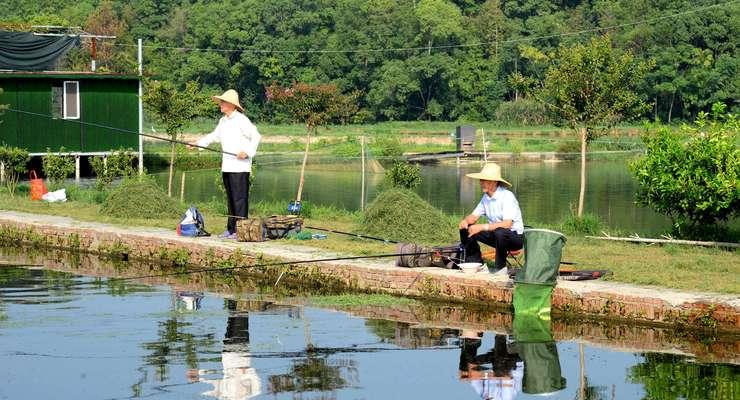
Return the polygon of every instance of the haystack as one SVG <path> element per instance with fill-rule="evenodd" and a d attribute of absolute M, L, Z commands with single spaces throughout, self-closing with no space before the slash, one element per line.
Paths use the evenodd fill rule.
<path fill-rule="evenodd" d="M 394 188 L 382 192 L 368 207 L 363 215 L 362 228 L 364 234 L 396 241 L 432 245 L 445 245 L 453 243 L 458 240 L 454 221 L 410 190 Z"/>
<path fill-rule="evenodd" d="M 113 189 L 103 204 L 100 211 L 103 214 L 122 218 L 145 219 L 155 218 L 159 219 L 164 218 L 178 217 L 182 211 L 177 201 L 167 196 L 167 194 L 152 181 L 148 180 L 132 180 L 125 181 L 120 185 Z"/>

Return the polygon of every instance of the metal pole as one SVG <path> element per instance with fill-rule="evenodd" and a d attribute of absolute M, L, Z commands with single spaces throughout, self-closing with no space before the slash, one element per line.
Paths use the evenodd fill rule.
<path fill-rule="evenodd" d="M 143 72 L 142 40 L 140 37 L 138 40 L 138 72 L 139 76 L 138 91 L 138 122 L 139 134 L 143 133 L 143 106 L 142 102 L 143 90 L 142 86 Z M 143 136 L 139 135 L 139 146 L 138 163 L 139 175 L 143 175 L 144 170 L 143 155 Z"/>

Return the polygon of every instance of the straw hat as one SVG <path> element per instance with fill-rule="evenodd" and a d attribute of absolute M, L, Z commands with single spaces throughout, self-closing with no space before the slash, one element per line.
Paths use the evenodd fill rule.
<path fill-rule="evenodd" d="M 501 182 L 508 186 L 511 186 L 511 183 L 503 179 L 501 175 L 501 167 L 497 164 L 493 163 L 489 163 L 484 166 L 482 170 L 478 173 L 474 173 L 466 174 L 466 176 L 471 178 L 483 180 L 488 180 Z"/>
<path fill-rule="evenodd" d="M 239 96 L 237 92 L 233 89 L 229 89 L 220 96 L 213 96 L 212 99 L 217 102 L 222 101 L 235 105 L 240 112 L 244 112 L 243 108 L 239 102 Z"/>

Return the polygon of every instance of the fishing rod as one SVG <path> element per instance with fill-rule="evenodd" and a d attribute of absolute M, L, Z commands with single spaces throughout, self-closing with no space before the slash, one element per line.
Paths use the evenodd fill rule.
<path fill-rule="evenodd" d="M 400 242 L 388 239 L 386 239 L 370 236 L 359 234 L 346 232 L 330 229 L 311 226 L 305 226 L 306 228 L 344 235 L 350 236 L 362 239 L 367 239 L 379 241 L 386 243 L 399 244 Z"/>
<path fill-rule="evenodd" d="M 207 147 L 201 146 L 178 140 L 170 139 L 154 135 L 147 134 L 111 126 L 89 122 L 87 122 L 76 120 L 65 120 L 82 125 L 112 130 L 119 133 L 124 133 L 141 136 L 154 139 L 172 143 L 185 145 L 189 147 L 193 147 L 218 153 L 225 154 L 237 157 L 237 154 Z M 44 114 L 9 108 L 6 110 L 18 113 L 48 118 L 49 119 L 57 119 L 52 116 Z"/>

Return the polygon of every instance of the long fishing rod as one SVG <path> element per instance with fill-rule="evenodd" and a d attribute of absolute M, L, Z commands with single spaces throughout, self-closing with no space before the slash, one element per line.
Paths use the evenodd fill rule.
<path fill-rule="evenodd" d="M 237 154 L 202 146 L 196 145 L 186 142 L 162 137 L 138 132 L 116 127 L 76 120 L 64 120 L 82 125 L 112 130 L 120 133 L 124 133 L 141 136 L 158 140 L 179 144 L 223 154 L 231 155 L 236 157 Z M 9 108 L 6 110 L 18 113 L 48 118 L 51 119 L 57 119 L 52 116 L 44 114 Z"/>

